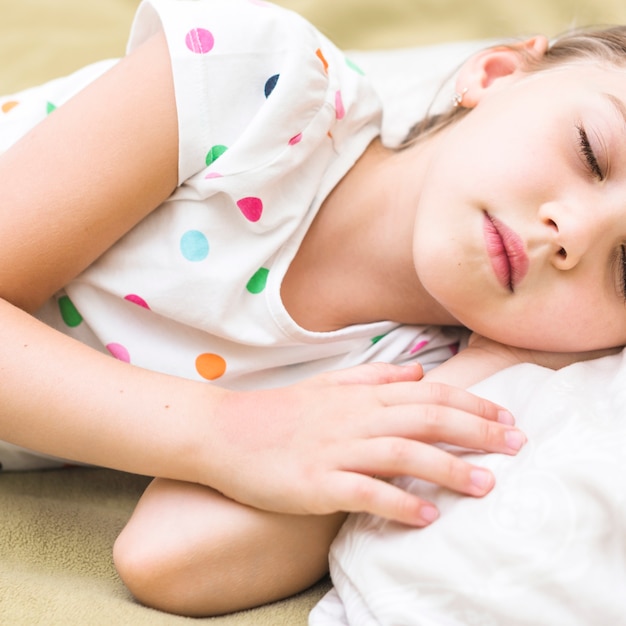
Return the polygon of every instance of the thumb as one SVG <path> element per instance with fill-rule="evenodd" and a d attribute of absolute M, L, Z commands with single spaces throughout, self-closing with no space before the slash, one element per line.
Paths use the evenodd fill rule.
<path fill-rule="evenodd" d="M 421 364 L 417 363 L 402 366 L 379 362 L 357 366 L 325 374 L 326 379 L 330 382 L 342 385 L 349 384 L 383 384 L 395 382 L 403 382 L 420 380 L 424 374 Z"/>

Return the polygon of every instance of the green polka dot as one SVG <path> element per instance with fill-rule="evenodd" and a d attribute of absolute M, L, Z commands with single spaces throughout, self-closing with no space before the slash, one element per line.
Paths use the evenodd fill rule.
<path fill-rule="evenodd" d="M 55 111 L 57 107 L 53 103 L 49 102 L 47 102 L 46 107 L 46 112 L 48 115 Z"/>
<path fill-rule="evenodd" d="M 384 334 L 375 337 L 371 339 L 372 344 L 376 344 L 386 336 L 386 334 Z"/>
<path fill-rule="evenodd" d="M 255 294 L 259 294 L 265 289 L 269 272 L 270 271 L 266 268 L 261 267 L 252 277 L 247 284 L 247 289 L 250 293 Z"/>
<path fill-rule="evenodd" d="M 59 309 L 63 320 L 66 325 L 70 327 L 77 327 L 84 320 L 68 296 L 62 296 L 58 301 Z"/>
<path fill-rule="evenodd" d="M 348 58 L 346 58 L 346 63 L 349 68 L 361 75 L 365 75 L 365 73 L 358 65 Z"/>
<path fill-rule="evenodd" d="M 206 156 L 206 165 L 209 166 L 223 154 L 227 151 L 227 147 L 223 145 L 214 145 L 209 151 Z"/>

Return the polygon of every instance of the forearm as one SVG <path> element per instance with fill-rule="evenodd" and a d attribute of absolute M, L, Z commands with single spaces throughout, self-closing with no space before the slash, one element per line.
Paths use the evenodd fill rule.
<path fill-rule="evenodd" d="M 481 337 L 479 342 L 471 341 L 469 346 L 450 359 L 428 372 L 424 378 L 429 382 L 439 382 L 463 388 L 468 388 L 477 383 L 502 370 L 528 360 L 524 358 L 522 354 L 511 349 L 507 346 L 486 340 Z"/>
<path fill-rule="evenodd" d="M 576 362 L 597 358 L 616 352 L 618 348 L 614 349 L 577 353 L 558 353 L 527 350 L 501 344 L 477 335 L 473 335 L 466 349 L 426 374 L 425 379 L 430 382 L 438 382 L 457 386 L 463 388 L 467 388 L 506 368 L 522 363 L 530 363 L 556 370 Z"/>
<path fill-rule="evenodd" d="M 223 390 L 206 384 L 163 375 L 137 368 L 95 351 L 47 327 L 19 309 L 0 300 L 0 338 L 3 348 L 0 354 L 1 385 L 0 390 L 0 438 L 25 447 L 69 459 L 133 472 L 195 481 L 206 480 L 212 471 L 206 465 L 210 461 L 212 420 Z"/>

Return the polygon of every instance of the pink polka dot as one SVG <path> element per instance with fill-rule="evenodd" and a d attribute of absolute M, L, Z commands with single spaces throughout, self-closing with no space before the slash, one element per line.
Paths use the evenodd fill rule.
<path fill-rule="evenodd" d="M 335 102 L 336 116 L 337 120 L 342 120 L 345 115 L 345 110 L 342 97 L 341 91 L 338 90 L 335 95 Z"/>
<path fill-rule="evenodd" d="M 429 342 L 428 340 L 424 340 L 419 342 L 410 350 L 410 354 L 414 354 L 416 353 L 425 347 Z"/>
<path fill-rule="evenodd" d="M 289 140 L 288 144 L 291 145 L 295 145 L 299 143 L 302 139 L 302 133 L 298 133 L 298 134 L 294 136 Z"/>
<path fill-rule="evenodd" d="M 116 343 L 110 343 L 105 346 L 112 356 L 121 361 L 128 363 L 130 363 L 130 355 L 128 351 L 125 347 L 120 344 Z"/>
<path fill-rule="evenodd" d="M 127 294 L 124 299 L 146 309 L 150 309 L 149 305 L 147 303 L 144 299 L 139 296 L 135 294 Z"/>
<path fill-rule="evenodd" d="M 261 217 L 263 209 L 263 205 L 261 199 L 256 197 L 246 197 L 237 201 L 237 205 L 246 219 L 252 222 L 257 222 Z"/>
<path fill-rule="evenodd" d="M 223 177 L 223 175 L 219 173 L 215 172 L 209 172 L 205 177 L 205 179 L 215 179 Z"/>
<path fill-rule="evenodd" d="M 188 32 L 185 38 L 185 43 L 188 49 L 194 53 L 201 54 L 205 54 L 211 51 L 214 45 L 214 38 L 211 32 L 203 28 L 194 28 Z"/>
<path fill-rule="evenodd" d="M 452 355 L 453 356 L 455 356 L 457 354 L 458 354 L 460 347 L 459 343 L 452 344 L 454 345 L 449 346 L 450 351 Z"/>

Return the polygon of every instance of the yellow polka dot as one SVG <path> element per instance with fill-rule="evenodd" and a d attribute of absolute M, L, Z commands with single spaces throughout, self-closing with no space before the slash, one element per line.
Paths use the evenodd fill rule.
<path fill-rule="evenodd" d="M 226 361 L 218 355 L 209 353 L 205 353 L 197 356 L 195 363 L 196 369 L 200 376 L 208 380 L 214 380 L 222 376 L 226 370 Z"/>
<path fill-rule="evenodd" d="M 0 107 L 3 113 L 7 113 L 12 109 L 18 105 L 20 103 L 17 101 L 8 101 L 3 103 Z"/>

